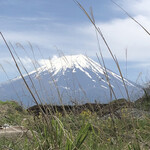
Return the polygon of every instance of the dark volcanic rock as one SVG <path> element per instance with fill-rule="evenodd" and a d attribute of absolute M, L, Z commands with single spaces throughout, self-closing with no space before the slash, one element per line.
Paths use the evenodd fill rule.
<path fill-rule="evenodd" d="M 56 105 L 36 105 L 31 107 L 27 109 L 29 113 L 34 114 L 36 116 L 38 116 L 40 114 L 41 110 L 46 114 L 54 114 L 58 112 L 62 114 L 63 116 L 66 113 L 70 113 L 79 114 L 84 110 L 88 110 L 92 112 L 96 112 L 99 116 L 103 116 L 110 113 L 114 113 L 118 110 L 123 107 L 129 107 L 133 106 L 133 103 L 126 101 L 128 100 L 123 99 L 119 99 L 119 100 L 112 101 L 111 103 L 107 104 L 92 103 L 88 103 L 81 105 L 62 105 L 64 106 Z"/>

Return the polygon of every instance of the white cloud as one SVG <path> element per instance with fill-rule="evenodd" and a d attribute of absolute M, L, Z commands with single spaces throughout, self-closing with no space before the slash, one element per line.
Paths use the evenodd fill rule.
<path fill-rule="evenodd" d="M 47 64 L 50 65 L 50 59 L 41 59 L 37 62 L 42 66 L 46 66 L 45 65 L 47 66 Z"/>
<path fill-rule="evenodd" d="M 123 7 L 130 13 L 131 13 L 136 16 L 137 15 L 141 15 L 141 14 L 145 16 L 149 16 L 150 15 L 150 11 L 149 7 L 150 5 L 150 1 L 148 0 L 131 0 L 133 1 L 129 0 L 124 0 L 120 2 L 120 0 L 118 0 L 118 4 L 119 4 Z"/>
<path fill-rule="evenodd" d="M 118 19 L 106 24 L 100 24 L 100 25 L 102 28 L 102 30 L 111 47 L 114 54 L 117 55 L 118 59 L 122 59 L 121 60 L 125 59 L 125 50 L 127 47 L 128 53 L 128 59 L 131 61 L 146 61 L 150 59 L 150 51 L 149 53 L 150 47 L 150 37 L 147 33 L 131 20 L 128 18 L 126 19 Z M 145 24 L 150 24 L 150 21 L 146 18 L 141 16 L 137 16 L 136 19 L 140 18 L 141 19 L 142 19 Z"/>
<path fill-rule="evenodd" d="M 46 49 L 57 53 L 57 49 L 54 47 L 56 46 L 66 54 L 70 54 L 85 53 L 90 56 L 95 56 L 95 53 L 99 51 L 98 50 L 96 38 L 94 29 L 92 25 L 91 24 L 81 25 L 80 24 L 75 26 L 71 25 L 68 30 L 68 25 L 63 29 L 66 30 L 66 34 L 63 34 L 59 33 L 53 34 L 47 33 L 43 31 L 43 33 L 39 32 L 40 33 L 29 32 L 31 33 L 24 33 L 10 32 L 6 33 L 6 37 L 9 41 L 18 42 L 25 42 L 29 41 L 34 44 L 38 45 L 41 49 L 44 48 Z M 118 60 L 125 60 L 125 49 L 129 50 L 128 51 L 128 60 L 131 61 L 148 61 L 150 58 L 150 36 L 141 28 L 134 22 L 129 18 L 125 18 L 127 19 L 116 19 L 109 22 L 104 23 L 98 22 L 97 25 L 101 28 L 103 33 L 106 38 L 106 39 L 114 54 L 117 56 Z M 150 21 L 148 17 L 143 16 L 138 16 L 134 17 L 138 20 L 141 20 L 144 25 L 148 27 L 147 29 L 150 31 Z M 103 42 L 101 40 L 101 45 L 103 52 L 104 56 L 107 58 L 111 58 Z M 48 57 L 52 57 L 51 55 L 47 56 Z"/>
<path fill-rule="evenodd" d="M 128 59 L 131 61 L 141 61 L 145 62 L 150 60 L 150 37 L 143 29 L 127 16 L 126 17 L 125 19 L 116 19 L 112 21 L 105 24 L 100 24 L 103 30 L 104 34 L 107 37 L 108 41 L 114 52 L 118 57 L 120 59 L 124 59 L 125 57 L 125 52 L 124 52 L 127 47 L 128 51 Z M 150 11 L 149 7 L 150 5 L 150 1 L 148 0 L 126 0 L 120 1 L 118 0 L 118 4 L 122 7 L 130 14 L 140 23 L 150 32 Z M 117 9 L 121 12 L 123 10 Z"/>
<path fill-rule="evenodd" d="M 46 57 L 51 57 L 57 51 L 55 47 L 56 46 L 64 52 L 64 54 L 72 54 L 83 53 L 83 54 L 87 53 L 88 56 L 95 56 L 95 54 L 98 50 L 96 38 L 94 29 L 91 24 L 75 24 L 77 25 L 68 24 L 66 25 L 61 23 L 57 23 L 56 28 L 53 29 L 57 32 L 53 32 L 47 29 L 40 31 L 36 30 L 36 31 L 9 32 L 9 31 L 5 32 L 6 37 L 8 41 L 25 43 L 29 41 L 34 44 L 38 45 L 41 49 L 46 48 L 44 49 L 50 50 L 49 54 L 50 55 Z M 97 24 L 101 29 L 106 39 L 114 54 L 117 56 L 118 60 L 125 60 L 125 49 L 129 50 L 128 51 L 128 61 L 142 61 L 142 62 L 150 60 L 150 36 L 134 22 L 130 18 L 126 17 L 125 19 L 115 19 L 104 23 L 99 21 Z M 138 20 L 142 25 L 146 27 L 146 29 L 150 31 L 150 11 L 149 7 L 150 1 L 148 0 L 123 0 L 122 2 L 118 1 L 118 3 L 122 6 L 130 13 L 134 14 L 134 18 Z M 103 53 L 106 58 L 111 58 L 106 47 L 102 41 L 100 41 Z M 49 25 L 49 29 L 52 27 Z"/>
<path fill-rule="evenodd" d="M 52 61 L 57 59 L 59 57 L 57 55 L 53 55 L 52 60 L 51 58 Z"/>
<path fill-rule="evenodd" d="M 3 57 L 5 58 L 0 58 L 0 65 L 4 68 L 6 72 L 15 72 L 17 69 L 13 60 L 11 57 Z M 21 56 L 20 59 L 22 63 L 27 70 L 32 71 L 30 70 L 34 68 L 33 65 L 34 61 L 27 57 L 22 58 Z M 19 60 L 17 59 L 16 59 L 19 66 L 22 71 L 24 71 L 24 69 L 23 69 L 21 64 Z M 1 67 L 0 71 L 3 71 Z"/>
<path fill-rule="evenodd" d="M 139 63 L 134 63 L 129 65 L 128 68 L 129 69 L 135 68 L 133 69 L 138 68 L 150 68 L 150 63 L 148 62 L 140 62 L 142 63 L 137 62 Z M 150 70 L 150 69 L 146 69 L 149 70 Z"/>
<path fill-rule="evenodd" d="M 125 50 L 127 49 L 128 56 L 128 61 L 148 61 L 150 58 L 150 36 L 141 28 L 134 22 L 129 18 L 125 18 L 127 19 L 116 19 L 109 22 L 103 23 L 100 22 L 96 24 L 98 25 L 96 26 L 100 27 L 114 55 L 115 54 L 117 56 L 118 60 L 125 60 Z M 90 55 L 90 51 L 92 48 L 96 50 L 91 52 L 95 53 L 97 49 L 96 44 L 95 33 L 93 29 L 92 25 L 89 26 L 85 26 L 84 29 L 83 27 L 81 33 L 86 35 L 88 36 L 85 36 L 87 40 L 87 44 L 89 47 L 88 55 L 89 53 Z M 100 42 L 104 56 L 104 57 L 109 58 L 111 58 L 110 54 L 109 54 L 107 49 L 102 40 L 100 40 Z M 138 20 L 142 20 L 144 24 L 148 26 L 150 23 L 150 22 L 149 18 L 141 16 L 137 16 L 136 19 Z M 82 40 L 81 37 L 80 40 Z"/>
<path fill-rule="evenodd" d="M 46 59 L 39 59 L 38 62 L 40 66 L 46 66 L 44 65 L 49 66 L 51 65 L 51 61 L 53 61 L 57 59 L 59 57 L 57 55 L 53 55 L 52 58 Z"/>

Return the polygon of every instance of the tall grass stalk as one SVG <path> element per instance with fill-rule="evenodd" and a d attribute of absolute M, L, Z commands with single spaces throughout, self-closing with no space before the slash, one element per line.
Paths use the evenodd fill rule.
<path fill-rule="evenodd" d="M 102 32 L 99 27 L 96 26 L 95 21 L 94 19 L 93 21 L 93 14 L 90 18 L 90 15 L 88 13 L 80 3 L 76 0 L 74 0 L 75 2 L 88 18 L 93 25 L 96 30 L 101 37 L 105 44 L 109 52 L 117 67 L 123 82 L 125 90 L 126 90 L 126 92 L 129 102 L 130 100 L 130 99 L 126 85 L 121 71 L 120 68 L 119 64 L 116 58 L 113 54 L 110 47 L 109 46 Z"/>

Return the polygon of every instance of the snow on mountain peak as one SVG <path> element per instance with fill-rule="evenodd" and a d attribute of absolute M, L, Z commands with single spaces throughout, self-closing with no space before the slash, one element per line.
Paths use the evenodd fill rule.
<path fill-rule="evenodd" d="M 81 70 L 88 68 L 89 70 L 89 68 L 93 70 L 93 71 L 97 71 L 97 70 L 101 71 L 102 74 L 103 72 L 103 70 L 101 66 L 97 63 L 92 60 L 88 57 L 84 55 L 80 54 L 78 55 L 70 55 L 64 56 L 50 60 L 49 61 L 49 62 L 44 65 L 44 66 L 40 68 L 39 73 L 45 71 L 45 70 L 54 71 L 56 75 L 59 71 L 66 71 L 66 69 L 73 69 L 74 73 L 75 72 L 74 68 L 77 68 Z"/>
<path fill-rule="evenodd" d="M 63 56 L 55 59 L 51 61 L 50 62 L 48 66 L 47 66 L 48 68 L 55 67 L 58 69 L 61 68 L 71 68 L 75 66 L 77 67 L 79 64 L 83 66 L 83 67 L 87 67 L 88 66 L 87 61 L 87 57 L 81 54 L 79 55 L 73 55 Z"/>

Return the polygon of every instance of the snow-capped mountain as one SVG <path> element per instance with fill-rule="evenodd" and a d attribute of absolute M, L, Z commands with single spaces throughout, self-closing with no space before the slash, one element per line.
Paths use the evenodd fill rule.
<path fill-rule="evenodd" d="M 109 103 L 112 99 L 119 98 L 127 98 L 127 94 L 122 80 L 120 76 L 109 70 L 106 70 L 100 65 L 88 57 L 83 55 L 74 55 L 70 56 L 63 56 L 54 60 L 53 60 L 41 67 L 32 72 L 29 73 L 29 75 L 25 75 L 24 77 L 30 88 L 34 94 L 37 100 L 40 101 L 55 104 L 62 104 L 60 103 L 67 104 L 80 103 L 92 102 Z M 12 100 L 10 99 L 21 101 L 27 105 L 33 105 L 34 102 L 21 77 L 18 77 L 6 83 L 0 84 L 0 99 L 3 100 Z M 137 87 L 137 85 L 131 82 L 126 79 L 124 79 L 125 84 L 128 90 L 129 95 L 131 100 L 135 100 L 139 94 L 140 88 Z M 110 94 L 110 84 L 115 94 Z"/>

